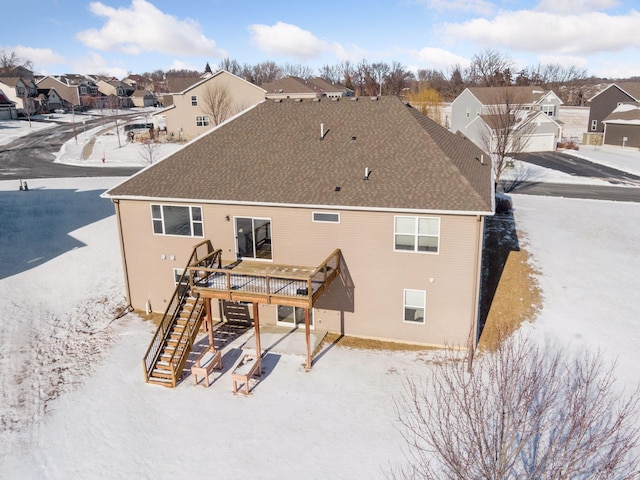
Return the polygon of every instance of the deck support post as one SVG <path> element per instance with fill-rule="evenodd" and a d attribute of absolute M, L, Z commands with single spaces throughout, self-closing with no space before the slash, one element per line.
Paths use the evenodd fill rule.
<path fill-rule="evenodd" d="M 305 334 L 307 354 L 307 362 L 305 368 L 306 371 L 310 371 L 312 367 L 311 362 L 310 334 L 310 311 L 309 307 L 304 309 L 305 315 Z"/>
<path fill-rule="evenodd" d="M 262 374 L 261 361 L 262 353 L 261 348 L 260 337 L 259 314 L 259 302 L 253 302 L 253 309 L 254 323 L 256 343 L 256 358 L 259 363 L 258 370 L 258 374 L 260 375 Z"/>
<path fill-rule="evenodd" d="M 215 349 L 213 329 L 212 321 L 211 300 L 210 298 L 205 298 L 205 314 L 206 312 L 205 321 L 206 327 L 208 331 L 209 342 L 209 346 L 211 350 Z"/>

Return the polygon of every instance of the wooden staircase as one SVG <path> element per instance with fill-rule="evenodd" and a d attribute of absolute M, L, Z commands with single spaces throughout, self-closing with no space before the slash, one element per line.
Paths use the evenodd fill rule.
<path fill-rule="evenodd" d="M 143 364 L 145 375 L 145 380 L 149 383 L 170 387 L 175 387 L 180 379 L 185 365 L 199 331 L 205 312 L 204 299 L 198 294 L 192 292 L 189 266 L 213 266 L 220 262 L 220 250 L 214 251 L 210 241 L 204 241 L 196 246 L 178 283 L 168 306 L 143 359 Z"/>
<path fill-rule="evenodd" d="M 184 365 L 192 348 L 201 325 L 204 312 L 204 303 L 201 297 L 188 296 L 184 300 L 179 312 L 174 321 L 168 330 L 156 361 L 147 378 L 147 382 L 166 386 L 175 387 L 181 376 Z"/>

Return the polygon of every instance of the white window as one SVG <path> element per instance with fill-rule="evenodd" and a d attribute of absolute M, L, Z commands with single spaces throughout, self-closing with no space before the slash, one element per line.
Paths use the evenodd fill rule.
<path fill-rule="evenodd" d="M 87 87 L 85 86 L 81 86 L 80 89 L 80 93 L 82 94 L 86 94 L 87 92 Z"/>
<path fill-rule="evenodd" d="M 555 105 L 551 104 L 549 105 L 543 105 L 542 108 L 543 113 L 544 113 L 549 116 L 553 117 L 555 114 Z"/>
<path fill-rule="evenodd" d="M 476 115 L 478 116 L 481 115 L 481 107 L 477 107 L 476 111 Z"/>
<path fill-rule="evenodd" d="M 597 130 L 598 122 L 597 118 L 591 121 L 591 130 L 593 131 Z"/>
<path fill-rule="evenodd" d="M 407 323 L 421 324 L 425 324 L 426 302 L 426 291 L 420 290 L 404 289 L 403 294 L 403 321 Z"/>
<path fill-rule="evenodd" d="M 191 206 L 159 205 L 151 204 L 153 230 L 154 234 L 163 235 L 189 236 L 196 237 L 203 237 L 203 224 L 201 207 Z"/>
<path fill-rule="evenodd" d="M 472 108 L 468 107 L 466 109 L 466 117 L 469 118 L 470 116 L 471 109 Z"/>
<path fill-rule="evenodd" d="M 209 117 L 207 116 L 196 116 L 196 125 L 200 127 L 205 126 L 209 126 L 210 124 Z"/>
<path fill-rule="evenodd" d="M 312 217 L 313 222 L 332 223 L 340 223 L 340 213 L 320 212 L 313 212 Z"/>
<path fill-rule="evenodd" d="M 192 95 L 191 98 L 191 105 L 193 106 L 197 106 L 198 104 L 197 97 L 196 95 Z"/>
<path fill-rule="evenodd" d="M 427 253 L 438 253 L 439 249 L 440 219 L 431 217 L 419 217 L 395 216 L 394 243 L 394 251 L 407 251 Z"/>

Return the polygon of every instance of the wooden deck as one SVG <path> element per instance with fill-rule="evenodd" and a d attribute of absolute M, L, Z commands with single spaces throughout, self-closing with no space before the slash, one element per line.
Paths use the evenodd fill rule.
<path fill-rule="evenodd" d="M 238 261 L 225 265 L 219 264 L 217 268 L 207 268 L 197 265 L 188 266 L 191 289 L 202 297 L 236 301 L 254 302 L 311 308 L 316 300 L 329 286 L 338 274 L 340 266 L 340 250 L 336 249 L 327 259 L 318 266 L 294 266 L 252 261 Z"/>

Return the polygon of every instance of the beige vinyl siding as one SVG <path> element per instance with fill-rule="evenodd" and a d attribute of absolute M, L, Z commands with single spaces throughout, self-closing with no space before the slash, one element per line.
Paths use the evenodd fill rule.
<path fill-rule="evenodd" d="M 438 345 L 447 344 L 465 345 L 476 310 L 475 299 L 478 220 L 476 216 L 420 215 L 441 218 L 439 254 L 394 251 L 394 213 L 338 210 L 341 223 L 312 222 L 312 209 L 211 205 L 193 203 L 203 207 L 205 237 L 223 251 L 223 258 L 230 263 L 235 257 L 234 216 L 271 218 L 273 263 L 307 266 L 317 266 L 336 248 L 341 249 L 344 261 L 342 274 L 317 303 L 314 315 L 316 328 L 350 335 Z M 193 246 L 203 240 L 199 238 L 152 235 L 150 202 L 121 200 L 120 206 L 132 305 L 142 310 L 148 298 L 154 311 L 163 312 L 173 292 L 173 268 L 184 268 Z M 403 322 L 403 289 L 425 290 L 427 296 L 425 325 Z M 275 323 L 275 306 L 262 305 L 260 309 L 262 323 Z M 217 317 L 217 309 L 214 305 L 213 314 Z"/>

